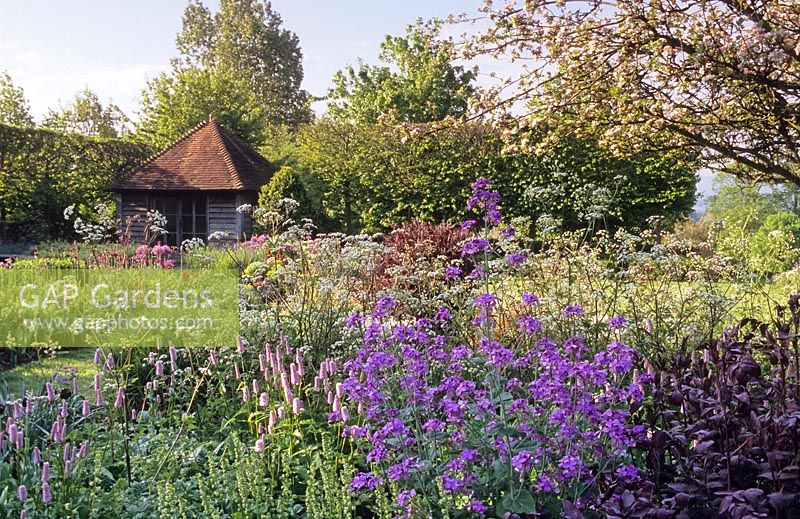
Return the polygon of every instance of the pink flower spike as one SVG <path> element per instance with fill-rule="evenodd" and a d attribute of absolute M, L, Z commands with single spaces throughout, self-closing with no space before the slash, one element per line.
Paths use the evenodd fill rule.
<path fill-rule="evenodd" d="M 114 404 L 115 409 L 116 408 L 121 408 L 123 404 L 124 398 L 124 390 L 122 386 L 120 386 L 117 393 Z"/>
<path fill-rule="evenodd" d="M 303 410 L 304 406 L 302 402 L 299 398 L 295 397 L 293 400 L 292 405 L 292 411 L 295 415 L 299 415 L 302 410 Z"/>

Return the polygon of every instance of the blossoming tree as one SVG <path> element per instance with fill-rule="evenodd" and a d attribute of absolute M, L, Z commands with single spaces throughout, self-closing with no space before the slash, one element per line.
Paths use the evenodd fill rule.
<path fill-rule="evenodd" d="M 639 0 L 606 2 L 599 0 L 538 0 L 502 2 L 487 0 L 482 10 L 487 28 L 469 41 L 465 49 L 468 58 L 484 55 L 507 58 L 521 64 L 521 73 L 504 79 L 490 94 L 508 91 L 499 107 L 526 106 L 528 115 L 517 119 L 521 124 L 548 124 L 553 130 L 543 144 L 553 143 L 564 132 L 599 135 L 612 148 L 694 149 L 701 152 L 706 166 L 717 169 L 730 168 L 745 179 L 800 183 L 798 138 L 800 133 L 800 6 L 796 1 L 720 0 Z M 484 110 L 498 108 L 497 102 L 487 100 Z"/>

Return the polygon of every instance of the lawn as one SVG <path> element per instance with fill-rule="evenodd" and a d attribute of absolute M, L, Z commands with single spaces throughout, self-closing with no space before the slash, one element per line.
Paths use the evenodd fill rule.
<path fill-rule="evenodd" d="M 46 381 L 52 380 L 53 375 L 57 372 L 66 377 L 77 376 L 79 388 L 90 388 L 95 369 L 92 363 L 93 359 L 93 349 L 78 349 L 66 351 L 58 351 L 52 354 L 43 356 L 32 362 L 25 363 L 6 371 L 0 371 L 0 402 L 11 400 L 30 391 L 36 394 L 41 394 Z"/>

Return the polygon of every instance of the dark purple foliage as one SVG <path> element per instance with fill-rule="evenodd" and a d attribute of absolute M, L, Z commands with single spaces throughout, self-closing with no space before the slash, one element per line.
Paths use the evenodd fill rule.
<path fill-rule="evenodd" d="M 798 378 L 800 315 L 800 296 L 794 295 L 786 308 L 780 308 L 775 323 L 762 323 L 748 319 L 724 331 L 722 336 L 693 351 L 684 350 L 676 353 L 668 365 L 656 373 L 652 422 L 655 426 L 649 441 L 648 461 L 652 474 L 651 481 L 643 487 L 657 505 L 647 505 L 642 493 L 636 498 L 631 493 L 615 507 L 611 507 L 611 515 L 624 516 L 646 512 L 648 517 L 709 518 L 777 517 L 782 518 L 800 518 L 800 384 Z"/>

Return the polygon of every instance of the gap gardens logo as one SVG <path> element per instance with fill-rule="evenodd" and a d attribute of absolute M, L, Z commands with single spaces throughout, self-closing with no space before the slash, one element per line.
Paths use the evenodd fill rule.
<path fill-rule="evenodd" d="M 73 269 L 35 270 L 11 270 L 0 271 L 0 346 L 11 346 L 23 344 L 57 347 L 150 346 L 169 344 L 184 347 L 215 347 L 235 344 L 238 336 L 238 273 L 234 270 L 83 270 Z"/>

